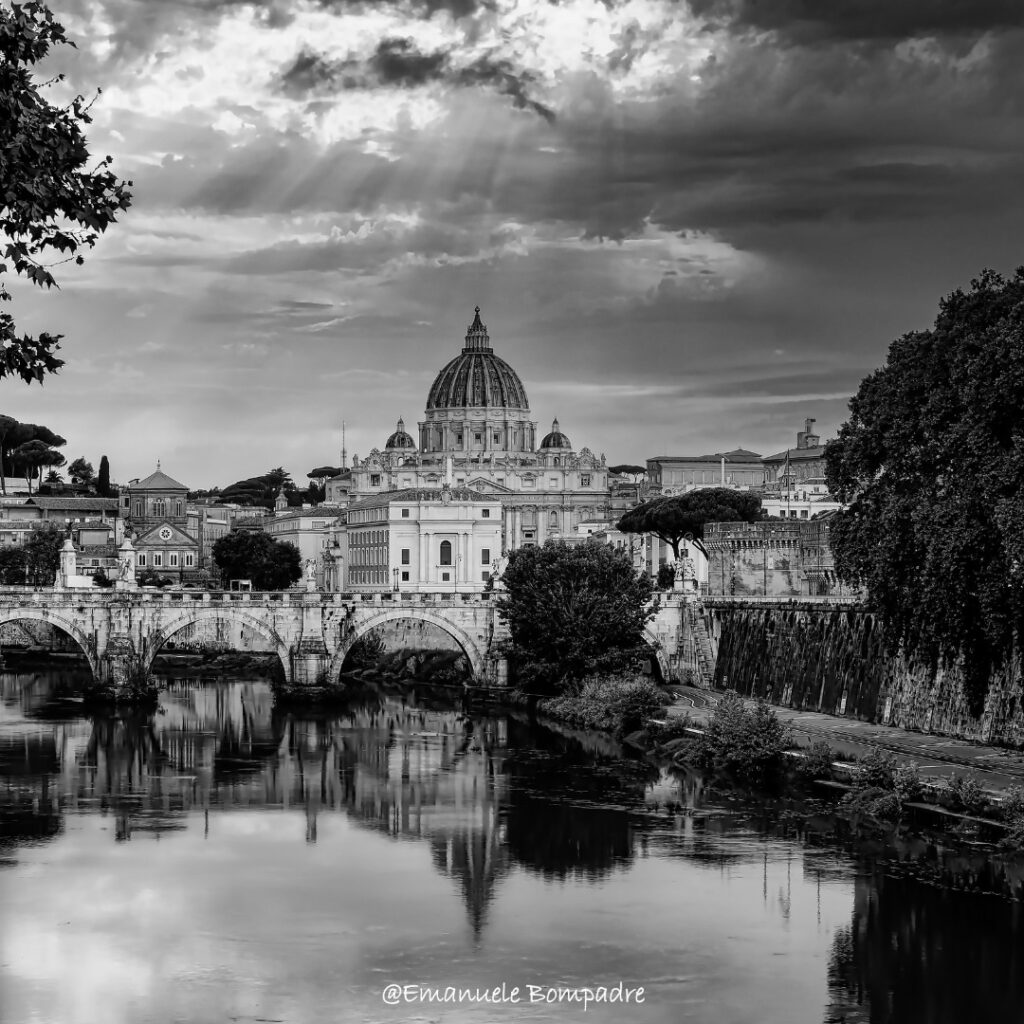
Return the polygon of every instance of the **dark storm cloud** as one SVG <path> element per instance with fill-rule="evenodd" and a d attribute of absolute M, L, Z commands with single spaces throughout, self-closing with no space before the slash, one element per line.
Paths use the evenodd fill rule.
<path fill-rule="evenodd" d="M 529 95 L 528 90 L 534 78 L 529 72 L 516 69 L 510 61 L 483 55 L 467 65 L 459 67 L 453 58 L 458 53 L 455 47 L 423 53 L 409 38 L 385 38 L 379 42 L 373 54 L 363 62 L 353 57 L 333 60 L 304 47 L 292 63 L 285 68 L 278 80 L 280 90 L 290 96 L 323 95 L 342 91 L 380 87 L 413 88 L 435 82 L 466 88 L 480 86 L 491 88 L 512 100 L 514 107 L 535 112 L 550 122 L 555 121 L 552 110 Z"/>
<path fill-rule="evenodd" d="M 984 32 L 1024 26 L 1024 5 L 1018 0 L 689 0 L 690 7 L 697 16 L 729 24 L 732 28 L 775 32 L 782 38 L 801 43 L 821 41 L 887 41 L 935 36 L 976 36 Z"/>

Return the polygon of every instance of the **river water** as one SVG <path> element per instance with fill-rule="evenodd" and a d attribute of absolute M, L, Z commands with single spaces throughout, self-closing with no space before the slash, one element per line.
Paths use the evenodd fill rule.
<path fill-rule="evenodd" d="M 73 680 L 59 671 L 0 675 L 0 1019 L 21 1024 L 134 1024 L 138 1022 L 554 1021 L 773 1024 L 880 1022 L 927 1024 L 1024 1021 L 1024 929 L 1019 903 L 936 888 L 896 875 L 880 861 L 849 853 L 806 826 L 790 830 L 727 794 L 709 793 L 697 778 L 652 769 L 602 737 L 537 726 L 518 716 L 467 714 L 410 697 L 378 697 L 346 714 L 279 714 L 265 681 L 176 682 L 165 693 L 159 715 L 130 722 L 88 717 L 59 694 Z M 602 989 L 629 1002 L 565 1002 Z M 383 1000 L 388 985 L 407 986 L 394 1006 Z"/>

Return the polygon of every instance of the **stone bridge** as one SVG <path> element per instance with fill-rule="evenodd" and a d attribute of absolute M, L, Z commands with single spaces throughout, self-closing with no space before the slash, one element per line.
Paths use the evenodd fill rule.
<path fill-rule="evenodd" d="M 500 643 L 509 637 L 491 594 L 367 593 L 168 591 L 0 587 L 0 622 L 44 622 L 70 636 L 81 647 L 96 679 L 123 682 L 133 665 L 148 671 L 159 651 L 183 629 L 217 621 L 240 624 L 264 639 L 279 656 L 287 684 L 304 685 L 338 681 L 346 655 L 361 635 L 392 620 L 411 619 L 432 623 L 450 635 L 465 654 L 474 680 L 480 685 L 503 686 L 507 681 L 507 669 Z M 664 680 L 680 677 L 684 613 L 683 594 L 661 595 L 660 607 L 644 634 Z"/>

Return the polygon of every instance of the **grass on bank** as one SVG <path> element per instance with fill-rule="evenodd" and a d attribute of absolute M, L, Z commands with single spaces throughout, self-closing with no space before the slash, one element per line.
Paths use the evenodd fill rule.
<path fill-rule="evenodd" d="M 568 689 L 559 696 L 543 698 L 537 702 L 537 711 L 575 726 L 602 730 L 621 735 L 641 729 L 648 720 L 659 713 L 672 701 L 650 678 L 641 675 L 619 674 L 617 675 L 588 677 L 570 685 Z"/>

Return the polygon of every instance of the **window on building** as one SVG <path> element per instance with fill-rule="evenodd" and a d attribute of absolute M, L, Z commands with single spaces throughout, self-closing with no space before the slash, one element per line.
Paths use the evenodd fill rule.
<path fill-rule="evenodd" d="M 146 566 L 147 562 L 147 555 L 144 553 L 139 553 L 137 557 L 137 565 L 142 567 Z"/>
<path fill-rule="evenodd" d="M 808 510 L 801 510 L 800 513 L 800 518 L 804 518 L 804 519 L 808 518 Z"/>
<path fill-rule="evenodd" d="M 135 510 L 134 512 L 135 516 L 140 517 L 142 516 L 142 511 L 143 505 L 141 501 L 136 501 L 134 506 Z"/>
<path fill-rule="evenodd" d="M 482 518 L 490 518 L 490 509 L 484 508 L 481 513 Z"/>
<path fill-rule="evenodd" d="M 401 565 L 410 565 L 410 549 L 403 548 L 401 551 Z"/>
<path fill-rule="evenodd" d="M 482 441 L 482 434 L 480 433 L 475 433 L 474 436 L 474 441 L 478 443 Z"/>
<path fill-rule="evenodd" d="M 409 571 L 403 571 L 401 574 L 401 578 L 402 582 L 409 582 L 410 576 Z"/>
<path fill-rule="evenodd" d="M 183 514 L 182 506 L 182 502 L 180 500 L 175 502 L 175 515 L 179 517 Z"/>
<path fill-rule="evenodd" d="M 524 531 L 524 540 L 534 540 L 534 531 Z"/>
<path fill-rule="evenodd" d="M 490 550 L 489 548 L 481 548 L 481 564 L 485 565 L 489 565 L 491 561 Z"/>
<path fill-rule="evenodd" d="M 153 552 L 153 567 L 162 567 L 162 553 L 158 552 Z"/>
<path fill-rule="evenodd" d="M 559 480 L 555 477 L 549 478 L 549 489 L 557 489 L 559 484 Z"/>
<path fill-rule="evenodd" d="M 491 575 L 489 571 L 483 571 L 481 575 L 482 581 L 486 583 L 490 578 Z"/>
<path fill-rule="evenodd" d="M 381 482 L 381 474 L 371 474 L 370 479 L 370 485 L 375 487 L 380 486 Z"/>
<path fill-rule="evenodd" d="M 450 582 L 450 573 L 445 572 L 441 574 L 442 576 L 442 582 Z"/>
<path fill-rule="evenodd" d="M 587 474 L 581 474 L 581 487 L 589 487 L 591 484 L 591 475 Z"/>
<path fill-rule="evenodd" d="M 154 516 L 159 517 L 165 516 L 166 512 L 165 513 L 166 504 L 163 499 L 155 499 L 153 503 L 153 512 Z"/>
<path fill-rule="evenodd" d="M 185 567 L 194 567 L 194 553 L 185 553 Z"/>
<path fill-rule="evenodd" d="M 410 518 L 410 509 L 404 507 L 401 511 L 401 518 Z"/>
<path fill-rule="evenodd" d="M 168 565 L 171 567 L 177 567 L 179 564 L 179 556 L 177 552 L 170 552 L 168 555 Z"/>
<path fill-rule="evenodd" d="M 452 546 L 450 541 L 445 540 L 440 543 L 440 552 L 439 565 L 452 565 Z"/>
<path fill-rule="evenodd" d="M 496 443 L 500 443 L 500 433 L 498 432 L 494 432 L 493 437 L 494 442 Z"/>

